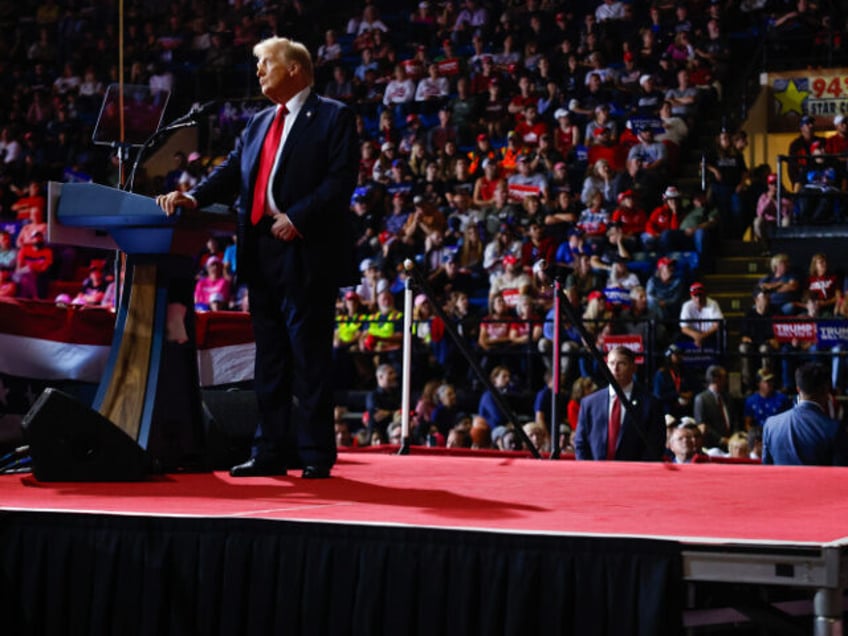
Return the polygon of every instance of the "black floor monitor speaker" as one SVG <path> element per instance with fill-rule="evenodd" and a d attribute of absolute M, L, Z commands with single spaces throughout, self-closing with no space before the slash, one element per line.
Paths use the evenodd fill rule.
<path fill-rule="evenodd" d="M 34 476 L 40 481 L 138 481 L 147 478 L 153 468 L 150 456 L 137 442 L 99 413 L 59 390 L 48 388 L 41 395 L 23 419 L 24 436 L 30 448 Z"/>

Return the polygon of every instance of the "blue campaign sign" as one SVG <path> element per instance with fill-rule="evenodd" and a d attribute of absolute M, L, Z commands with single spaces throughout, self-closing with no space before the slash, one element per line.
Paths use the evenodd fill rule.
<path fill-rule="evenodd" d="M 608 302 L 615 305 L 622 305 L 629 306 L 631 301 L 630 294 L 630 290 L 618 287 L 606 287 L 604 290 L 604 295 Z"/>
<path fill-rule="evenodd" d="M 16 237 L 21 225 L 21 222 L 11 221 L 5 222 L 0 222 L 0 231 L 8 232 L 13 238 Z"/>
<path fill-rule="evenodd" d="M 841 344 L 848 343 L 848 321 L 844 320 L 823 320 L 817 322 L 817 342 L 819 347 L 832 347 Z"/>

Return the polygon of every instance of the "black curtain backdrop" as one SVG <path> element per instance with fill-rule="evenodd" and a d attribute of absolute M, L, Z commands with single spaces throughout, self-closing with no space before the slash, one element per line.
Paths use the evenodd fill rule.
<path fill-rule="evenodd" d="M 536 536 L 398 527 L 360 526 L 255 520 L 132 517 L 12 512 L 0 515 L 0 620 L 5 634 L 109 635 L 274 634 L 393 636 L 573 634 L 583 636 L 598 634 L 652 636 L 681 633 L 683 587 L 680 548 L 674 542 Z"/>

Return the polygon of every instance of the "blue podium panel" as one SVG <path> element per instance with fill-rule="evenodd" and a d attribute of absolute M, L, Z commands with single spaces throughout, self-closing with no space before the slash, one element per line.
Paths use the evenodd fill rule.
<path fill-rule="evenodd" d="M 98 184 L 88 183 L 61 184 L 56 207 L 56 220 L 62 226 L 102 230 L 110 235 L 121 250 L 128 254 L 191 254 L 200 249 L 211 231 L 216 230 L 230 231 L 235 225 L 234 219 L 225 208 L 185 211 L 170 217 L 164 214 L 153 198 Z"/>

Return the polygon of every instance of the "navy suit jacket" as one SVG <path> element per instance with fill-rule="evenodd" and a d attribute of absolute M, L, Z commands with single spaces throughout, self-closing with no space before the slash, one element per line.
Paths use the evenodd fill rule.
<path fill-rule="evenodd" d="M 665 445 L 665 432 L 664 419 L 656 399 L 643 387 L 634 384 L 630 402 L 635 404 L 635 409 L 625 409 L 625 415 L 616 449 L 615 460 L 636 461 L 658 461 L 662 459 Z M 574 442 L 576 459 L 599 460 L 606 460 L 610 406 L 609 389 L 605 387 L 581 399 L 577 430 Z M 640 427 L 646 438 L 647 444 L 637 430 L 636 426 Z"/>
<path fill-rule="evenodd" d="M 827 416 L 817 404 L 807 401 L 802 401 L 792 409 L 770 417 L 766 420 L 763 430 L 763 448 L 762 463 L 767 464 L 792 465 L 848 465 L 848 437 L 845 426 Z"/>
<path fill-rule="evenodd" d="M 272 273 L 271 278 L 285 284 L 313 285 L 317 284 L 338 285 L 353 284 L 359 278 L 353 255 L 353 233 L 350 215 L 350 197 L 355 186 L 359 159 L 353 112 L 343 104 L 317 95 L 313 89 L 303 105 L 285 141 L 272 188 L 278 209 L 288 215 L 302 237 L 285 243 L 277 263 L 263 263 L 262 267 Z M 191 192 L 201 207 L 218 202 L 235 202 L 238 218 L 238 268 L 240 280 L 249 284 L 258 270 L 255 245 L 259 230 L 250 221 L 255 179 L 264 138 L 275 116 L 276 107 L 272 106 L 259 112 L 248 122 L 235 147 L 224 161 Z"/>

